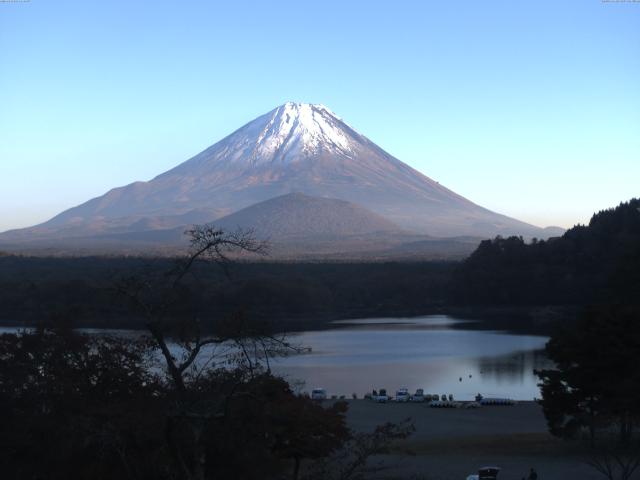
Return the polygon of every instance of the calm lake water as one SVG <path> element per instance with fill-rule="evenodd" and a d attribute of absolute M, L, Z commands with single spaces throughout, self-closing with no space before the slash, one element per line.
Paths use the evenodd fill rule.
<path fill-rule="evenodd" d="M 446 316 L 439 315 L 411 318 L 391 318 L 344 321 L 331 330 L 305 332 L 290 336 L 292 340 L 312 348 L 312 352 L 278 360 L 273 369 L 292 382 L 304 380 L 303 392 L 319 386 L 326 388 L 329 394 L 361 395 L 374 389 L 384 388 L 392 392 L 401 387 L 407 387 L 412 391 L 419 387 L 432 394 L 452 394 L 459 400 L 471 399 L 476 395 L 508 397 L 520 400 L 530 400 L 540 395 L 533 369 L 548 367 L 549 363 L 542 351 L 548 338 L 539 336 L 517 335 L 494 331 L 465 330 L 459 320 Z"/>
<path fill-rule="evenodd" d="M 311 352 L 278 359 L 271 362 L 272 370 L 288 379 L 298 391 L 308 391 L 316 387 L 326 388 L 329 394 L 352 396 L 352 392 L 360 396 L 374 389 L 386 388 L 392 395 L 398 387 L 406 387 L 413 391 L 419 387 L 431 394 L 453 394 L 456 399 L 464 400 L 471 399 L 476 395 L 507 397 L 519 400 L 530 400 L 540 395 L 533 369 L 548 367 L 549 363 L 542 351 L 548 338 L 540 336 L 518 335 L 500 332 L 465 329 L 463 321 L 447 316 L 437 315 L 425 317 L 365 319 L 334 322 L 335 328 L 322 331 L 311 331 L 292 334 L 288 337 L 293 343 L 311 348 Z M 91 333 L 112 333 L 131 335 L 135 332 L 86 330 Z M 0 328 L 0 333 L 17 330 L 13 328 Z"/>

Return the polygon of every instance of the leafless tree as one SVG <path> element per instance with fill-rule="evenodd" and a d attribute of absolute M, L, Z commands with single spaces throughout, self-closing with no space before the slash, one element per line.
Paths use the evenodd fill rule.
<path fill-rule="evenodd" d="M 253 321 L 240 314 L 203 322 L 198 311 L 176 309 L 175 307 L 189 303 L 189 289 L 184 285 L 189 276 L 198 289 L 198 279 L 194 269 L 197 264 L 214 263 L 229 277 L 229 265 L 234 258 L 243 254 L 266 255 L 268 245 L 255 239 L 252 231 L 241 230 L 229 233 L 210 225 L 196 226 L 185 232 L 190 238 L 189 252 L 168 272 L 152 271 L 145 275 L 128 277 L 118 284 L 117 291 L 128 298 L 138 311 L 144 315 L 146 327 L 161 354 L 175 392 L 175 403 L 167 418 L 166 433 L 167 441 L 183 478 L 197 480 L 205 479 L 205 453 L 203 437 L 206 423 L 223 415 L 231 398 L 242 393 L 238 388 L 244 375 L 251 376 L 265 364 L 270 369 L 269 358 L 297 350 L 283 334 L 276 334 L 264 323 Z M 204 403 L 189 394 L 190 385 L 213 368 L 211 364 L 221 358 L 231 361 L 240 373 L 237 383 Z M 177 439 L 186 429 L 190 434 L 188 451 L 180 447 Z M 178 346 L 180 353 L 172 352 L 171 344 Z"/>
<path fill-rule="evenodd" d="M 388 423 L 377 426 L 372 433 L 356 433 L 344 447 L 331 457 L 319 461 L 310 471 L 307 476 L 307 480 L 361 480 L 369 477 L 382 469 L 382 465 L 371 465 L 371 459 L 378 455 L 388 454 L 397 442 L 407 438 L 415 432 L 415 427 L 411 419 L 406 419 L 398 424 Z"/>
<path fill-rule="evenodd" d="M 603 444 L 592 447 L 586 462 L 590 466 L 603 476 L 609 480 L 627 480 L 631 479 L 640 466 L 640 445 L 633 443 L 622 446 L 616 444 L 615 439 L 610 443 Z"/>
<path fill-rule="evenodd" d="M 201 225 L 184 232 L 191 237 L 189 253 L 168 272 L 151 272 L 147 274 L 128 277 L 118 284 L 118 291 L 127 297 L 144 316 L 146 325 L 164 359 L 168 373 L 177 391 L 185 391 L 185 378 L 207 346 L 225 345 L 229 348 L 221 350 L 227 353 L 232 349 L 238 358 L 252 371 L 262 360 L 268 364 L 269 358 L 293 348 L 284 335 L 274 335 L 266 324 L 250 320 L 238 314 L 230 318 L 214 319 L 203 323 L 198 312 L 180 313 L 181 318 L 167 318 L 174 307 L 189 296 L 183 284 L 190 274 L 197 280 L 197 275 L 192 271 L 197 262 L 210 262 L 220 267 L 228 277 L 229 267 L 233 257 L 245 253 L 265 256 L 268 245 L 256 240 L 252 231 L 240 230 L 228 233 L 211 225 Z M 176 355 L 171 352 L 169 339 L 181 348 L 183 353 Z"/>

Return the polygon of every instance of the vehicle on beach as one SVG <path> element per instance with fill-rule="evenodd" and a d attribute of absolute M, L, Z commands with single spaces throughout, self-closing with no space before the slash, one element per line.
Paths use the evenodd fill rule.
<path fill-rule="evenodd" d="M 311 393 L 311 399 L 314 400 L 326 400 L 327 398 L 327 393 L 325 389 L 323 388 L 314 388 Z"/>
<path fill-rule="evenodd" d="M 386 389 L 380 389 L 377 395 L 373 396 L 374 401 L 378 403 L 386 403 L 389 399 L 388 395 L 387 394 Z"/>
<path fill-rule="evenodd" d="M 478 472 L 478 474 L 472 474 L 467 476 L 466 480 L 497 480 L 498 475 L 501 469 L 498 467 L 481 467 Z"/>
<path fill-rule="evenodd" d="M 410 401 L 413 402 L 425 402 L 426 398 L 423 389 L 417 389 L 415 393 L 410 397 Z"/>
<path fill-rule="evenodd" d="M 410 398 L 410 395 L 408 389 L 403 387 L 403 388 L 398 389 L 396 392 L 395 401 L 398 402 L 405 403 L 403 402 L 408 402 Z"/>

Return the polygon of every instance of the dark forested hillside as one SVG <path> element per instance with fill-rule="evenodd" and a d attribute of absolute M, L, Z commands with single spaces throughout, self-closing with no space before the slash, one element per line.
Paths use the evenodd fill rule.
<path fill-rule="evenodd" d="M 577 226 L 569 230 L 561 237 L 527 243 L 520 237 L 498 238 L 483 241 L 475 252 L 455 270 L 450 293 L 454 301 L 460 304 L 491 305 L 578 305 L 598 303 L 619 303 L 640 302 L 640 199 L 633 199 L 614 208 L 594 214 L 588 226 Z"/>
<path fill-rule="evenodd" d="M 230 279 L 218 269 L 202 261 L 195 269 L 189 283 L 194 295 L 207 305 L 206 309 L 213 317 L 241 310 L 254 317 L 276 320 L 285 328 L 303 327 L 314 321 L 367 315 L 407 315 L 424 313 L 442 304 L 446 296 L 446 288 L 456 263 L 450 262 L 378 263 L 238 263 L 230 266 Z M 168 271 L 176 260 L 166 259 L 97 257 L 71 258 L 49 258 L 6 256 L 0 258 L 0 322 L 7 324 L 34 323 L 48 319 L 52 315 L 71 318 L 77 326 L 130 327 L 141 326 L 142 319 L 132 318 L 127 304 L 116 294 L 115 285 L 123 278 Z"/>

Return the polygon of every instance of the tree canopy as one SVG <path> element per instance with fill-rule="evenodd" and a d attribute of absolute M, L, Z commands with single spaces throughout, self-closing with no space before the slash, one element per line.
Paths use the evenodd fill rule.
<path fill-rule="evenodd" d="M 587 305 L 597 303 L 612 303 L 627 304 L 640 302 L 640 199 L 633 199 L 612 209 L 602 211 L 593 215 L 588 226 L 574 226 L 561 237 L 540 241 L 535 239 L 528 243 L 521 237 L 498 238 L 483 241 L 474 253 L 455 270 L 451 287 L 451 297 L 454 302 L 462 304 L 513 305 Z"/>
<path fill-rule="evenodd" d="M 640 310 L 627 307 L 590 308 L 575 327 L 558 333 L 551 338 L 546 347 L 546 352 L 550 359 L 555 362 L 556 368 L 537 372 L 541 380 L 542 406 L 552 434 L 563 437 L 575 437 L 586 431 L 593 443 L 600 432 L 608 435 L 614 428 L 619 434 L 618 438 L 621 443 L 627 443 L 631 440 L 634 425 L 640 418 L 640 372 L 637 368 L 637 360 L 640 356 Z"/>

